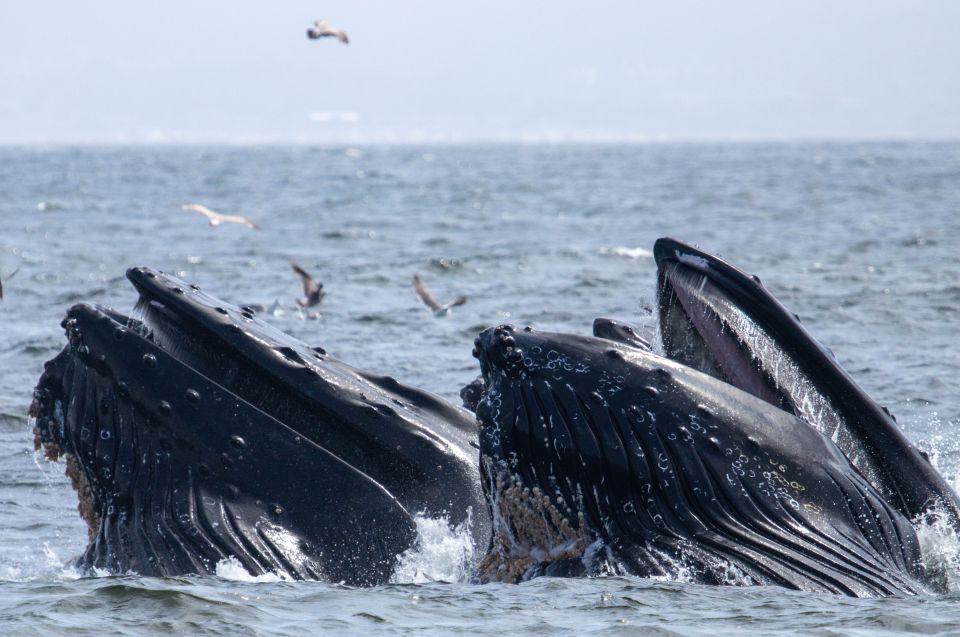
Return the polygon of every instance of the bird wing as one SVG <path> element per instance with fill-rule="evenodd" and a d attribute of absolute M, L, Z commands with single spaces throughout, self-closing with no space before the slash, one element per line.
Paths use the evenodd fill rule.
<path fill-rule="evenodd" d="M 14 277 L 17 273 L 19 271 L 19 267 L 13 271 L 6 277 L 8 281 Z M 0 278 L 0 300 L 4 299 L 3 298 L 2 278 Z"/>
<path fill-rule="evenodd" d="M 222 216 L 201 204 L 191 203 L 180 205 L 181 209 L 198 212 L 198 213 L 202 214 L 210 219 L 216 219 Z"/>
<path fill-rule="evenodd" d="M 347 34 L 342 30 L 337 29 L 336 32 L 336 38 L 341 42 L 345 44 L 349 44 L 349 40 Z"/>
<path fill-rule="evenodd" d="M 467 302 L 467 296 L 458 296 L 452 301 L 442 306 L 438 311 L 441 312 L 447 312 L 450 308 L 463 305 Z"/>
<path fill-rule="evenodd" d="M 330 30 L 330 24 L 324 19 L 320 19 L 315 21 L 313 25 L 314 29 L 318 32 L 325 32 Z"/>
<path fill-rule="evenodd" d="M 237 215 L 217 215 L 220 221 L 232 222 L 244 225 L 252 229 L 259 230 L 261 229 L 256 223 L 245 217 Z"/>
<path fill-rule="evenodd" d="M 319 291 L 319 287 L 315 280 L 304 270 L 300 266 L 295 263 L 291 262 L 291 268 L 299 277 L 303 286 L 304 294 L 308 299 Z"/>
<path fill-rule="evenodd" d="M 413 286 L 416 293 L 420 298 L 431 310 L 436 311 L 442 309 L 441 307 L 427 290 L 423 286 L 421 281 L 418 275 L 414 275 L 413 280 Z"/>

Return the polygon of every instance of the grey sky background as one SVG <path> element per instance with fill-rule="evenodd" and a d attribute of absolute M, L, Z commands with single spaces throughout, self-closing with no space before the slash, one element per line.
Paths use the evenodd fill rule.
<path fill-rule="evenodd" d="M 960 138 L 960 1 L 684 0 L 645 2 L 381 0 L 261 2 L 252 0 L 155 2 L 41 0 L 3 3 L 0 9 L 0 142 L 312 142 L 524 140 L 659 140 L 839 138 Z M 305 39 L 306 28 L 321 16 L 350 33 L 351 45 Z"/>

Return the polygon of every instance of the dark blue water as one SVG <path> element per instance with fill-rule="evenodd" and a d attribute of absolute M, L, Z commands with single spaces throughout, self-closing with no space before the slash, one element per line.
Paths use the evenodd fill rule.
<path fill-rule="evenodd" d="M 233 302 L 290 304 L 301 291 L 287 264 L 295 260 L 324 281 L 327 292 L 318 321 L 289 310 L 269 321 L 347 362 L 456 399 L 459 388 L 478 373 L 470 352 L 477 330 L 503 321 L 587 333 L 595 315 L 632 320 L 652 334 L 655 267 L 648 253 L 656 237 L 670 235 L 698 244 L 761 276 L 766 286 L 796 312 L 874 398 L 890 407 L 910 435 L 952 480 L 960 466 L 960 350 L 956 343 L 960 328 L 960 144 L 872 144 L 398 147 L 322 148 L 293 147 L 0 149 L 0 269 L 5 297 L 0 306 L 0 628 L 2 634 L 251 634 L 461 632 L 705 634 L 726 633 L 947 633 L 960 631 L 960 594 L 905 599 L 855 600 L 766 588 L 710 588 L 674 581 L 615 578 L 535 581 L 517 586 L 466 584 L 458 559 L 465 538 L 424 521 L 425 551 L 405 557 L 399 583 L 371 590 L 352 590 L 324 583 L 259 582 L 226 568 L 220 577 L 163 580 L 128 577 L 82 577 L 62 565 L 87 541 L 63 467 L 35 457 L 26 411 L 43 362 L 63 347 L 60 320 L 68 305 L 87 300 L 129 311 L 137 298 L 122 273 L 139 263 L 174 272 Z M 213 228 L 177 204 L 194 201 L 252 218 L 264 228 L 259 233 L 236 225 Z M 439 319 L 420 306 L 409 285 L 415 272 L 441 300 L 466 293 L 470 302 Z M 923 530 L 929 560 L 946 563 L 960 583 L 960 543 L 930 528 Z"/>

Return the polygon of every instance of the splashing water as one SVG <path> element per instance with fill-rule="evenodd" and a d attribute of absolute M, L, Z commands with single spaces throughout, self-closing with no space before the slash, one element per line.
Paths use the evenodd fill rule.
<path fill-rule="evenodd" d="M 290 580 L 288 578 L 275 573 L 267 573 L 254 576 L 245 569 L 236 557 L 230 556 L 218 562 L 215 569 L 216 576 L 226 580 L 239 582 L 260 583 L 270 583 Z"/>
<path fill-rule="evenodd" d="M 415 521 L 419 538 L 418 545 L 409 549 L 399 556 L 399 563 L 391 582 L 396 583 L 425 583 L 437 581 L 464 582 L 470 577 L 473 567 L 471 558 L 474 552 L 474 543 L 470 528 L 471 520 L 453 527 L 446 517 L 434 518 L 417 515 Z"/>
<path fill-rule="evenodd" d="M 960 535 L 950 522 L 950 517 L 944 512 L 935 508 L 924 518 L 915 522 L 927 575 L 931 580 L 940 582 L 947 591 L 953 593 L 960 592 Z"/>

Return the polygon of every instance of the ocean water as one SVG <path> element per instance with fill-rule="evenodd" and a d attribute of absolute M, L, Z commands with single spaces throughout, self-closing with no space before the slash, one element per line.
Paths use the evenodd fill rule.
<path fill-rule="evenodd" d="M 465 539 L 436 521 L 422 520 L 423 552 L 405 555 L 397 583 L 363 591 L 326 583 L 255 579 L 226 563 L 217 577 L 161 579 L 76 573 L 63 564 L 85 546 L 86 532 L 62 468 L 35 455 L 26 411 L 43 364 L 65 343 L 59 321 L 69 305 L 86 300 L 129 311 L 137 298 L 123 276 L 126 268 L 142 264 L 172 271 L 233 302 L 291 304 L 301 291 L 288 262 L 297 262 L 326 283 L 317 321 L 291 310 L 267 320 L 345 361 L 457 400 L 459 388 L 479 372 L 470 352 L 473 338 L 484 327 L 506 322 L 588 334 L 594 316 L 631 320 L 649 335 L 655 333 L 653 241 L 666 235 L 684 239 L 758 274 L 878 401 L 889 406 L 907 433 L 952 480 L 960 468 L 960 256 L 960 143 L 781 144 L 360 147 L 0 148 L 0 271 L 5 297 L 0 306 L 0 634 L 204 634 L 531 634 L 960 634 L 960 594 L 861 600 L 764 588 L 705 587 L 684 582 L 614 577 L 576 580 L 542 579 L 518 585 L 471 585 L 460 562 Z M 944 563 L 960 591 L 960 541 L 930 527 L 922 532 L 930 561 Z M 194 201 L 256 220 L 262 232 L 229 224 L 216 229 L 177 205 Z M 419 304 L 409 285 L 416 272 L 441 301 L 466 293 L 469 303 L 438 319 Z"/>

